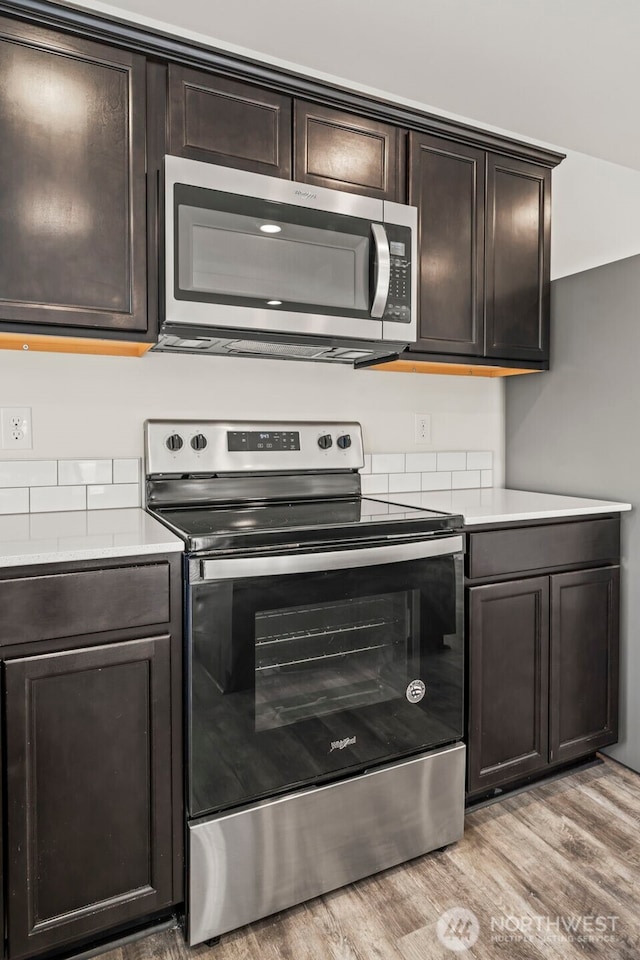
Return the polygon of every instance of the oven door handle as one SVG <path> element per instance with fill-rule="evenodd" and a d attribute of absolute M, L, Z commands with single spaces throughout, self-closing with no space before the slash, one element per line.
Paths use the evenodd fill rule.
<path fill-rule="evenodd" d="M 191 569 L 191 582 L 212 581 L 323 572 L 432 558 L 460 553 L 463 549 L 463 538 L 459 535 L 450 535 L 431 540 L 384 545 L 346 550 L 256 557 L 226 558 L 196 561 Z"/>

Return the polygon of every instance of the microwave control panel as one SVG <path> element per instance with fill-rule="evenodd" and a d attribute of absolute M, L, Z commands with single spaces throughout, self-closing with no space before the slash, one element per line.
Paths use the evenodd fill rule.
<path fill-rule="evenodd" d="M 383 319 L 409 323 L 411 319 L 411 228 L 394 224 L 386 223 L 385 228 L 389 240 L 390 258 L 390 280 L 388 297 L 383 315 Z"/>

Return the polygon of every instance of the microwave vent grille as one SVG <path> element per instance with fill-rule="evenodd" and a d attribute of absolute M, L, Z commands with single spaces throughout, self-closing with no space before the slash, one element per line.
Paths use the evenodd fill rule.
<path fill-rule="evenodd" d="M 229 349 L 234 352 L 268 354 L 273 356 L 315 358 L 327 353 L 327 348 L 323 346 L 310 346 L 295 344 L 278 343 L 244 340 L 229 341 Z"/>

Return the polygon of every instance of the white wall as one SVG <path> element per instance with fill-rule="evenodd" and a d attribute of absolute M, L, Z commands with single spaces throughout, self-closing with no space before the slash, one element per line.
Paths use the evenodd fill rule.
<path fill-rule="evenodd" d="M 640 253 L 640 171 L 635 170 L 579 153 L 571 152 L 553 172 L 552 197 L 551 279 L 556 279 Z"/>
<path fill-rule="evenodd" d="M 375 452 L 439 449 L 493 450 L 495 484 L 501 481 L 504 469 L 503 428 L 503 385 L 499 380 L 369 371 L 318 363 L 152 354 L 139 359 L 0 351 L 0 406 L 26 405 L 32 407 L 34 449 L 14 454 L 16 459 L 49 457 L 142 456 L 142 422 L 152 417 L 355 419 L 363 423 L 366 449 Z M 432 442 L 428 447 L 414 445 L 414 413 L 432 414 Z"/>

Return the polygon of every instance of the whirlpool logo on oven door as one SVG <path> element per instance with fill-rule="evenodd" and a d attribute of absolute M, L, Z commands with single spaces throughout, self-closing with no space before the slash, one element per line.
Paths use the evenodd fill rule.
<path fill-rule="evenodd" d="M 332 741 L 331 744 L 330 752 L 333 752 L 335 750 L 343 750 L 348 746 L 356 744 L 356 736 L 352 737 L 346 737 L 340 740 Z"/>

